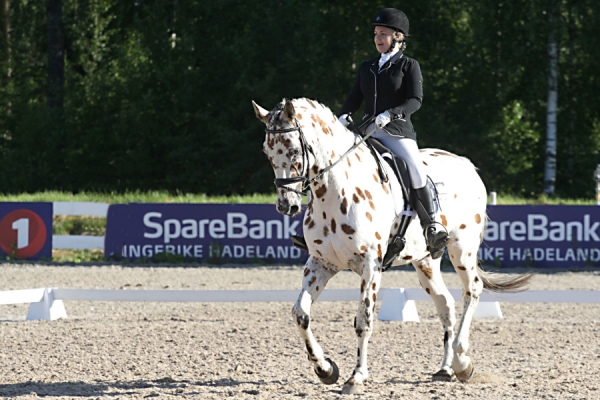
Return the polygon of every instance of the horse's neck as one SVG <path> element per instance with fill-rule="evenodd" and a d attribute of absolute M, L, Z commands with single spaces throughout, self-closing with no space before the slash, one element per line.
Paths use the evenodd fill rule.
<path fill-rule="evenodd" d="M 369 153 L 364 151 L 367 145 L 361 144 L 363 151 L 356 149 L 346 154 L 355 144 L 358 139 L 354 133 L 346 129 L 340 124 L 335 124 L 331 128 L 331 133 L 326 134 L 318 132 L 317 146 L 318 150 L 315 154 L 315 165 L 317 168 L 310 169 L 313 176 L 329 167 L 332 167 L 322 178 L 320 184 L 324 184 L 327 187 L 334 185 L 341 190 L 350 178 L 352 180 L 359 178 L 362 172 L 358 169 L 366 167 L 363 162 L 359 163 L 354 153 L 358 153 L 366 163 L 372 161 L 366 158 L 371 156 Z"/>

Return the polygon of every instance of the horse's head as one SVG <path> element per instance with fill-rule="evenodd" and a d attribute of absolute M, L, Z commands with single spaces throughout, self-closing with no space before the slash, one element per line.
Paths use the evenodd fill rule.
<path fill-rule="evenodd" d="M 275 182 L 278 197 L 276 207 L 280 213 L 291 216 L 297 215 L 301 210 L 302 199 L 301 193 L 308 174 L 308 146 L 300 128 L 292 101 L 284 100 L 269 112 L 254 102 L 252 102 L 257 118 L 266 125 L 266 136 L 263 145 L 263 150 L 272 165 L 276 177 Z"/>

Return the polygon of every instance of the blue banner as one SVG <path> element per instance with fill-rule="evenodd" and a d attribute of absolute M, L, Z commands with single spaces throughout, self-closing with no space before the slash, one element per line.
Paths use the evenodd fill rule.
<path fill-rule="evenodd" d="M 39 259 L 43 257 L 49 259 L 52 257 L 52 225 L 53 207 L 52 203 L 34 203 L 9 202 L 5 203 L 0 203 L 0 256 L 5 257 L 12 257 L 24 259 Z"/>
<path fill-rule="evenodd" d="M 172 255 L 185 259 L 215 263 L 304 263 L 308 254 L 297 249 L 291 244 L 290 236 L 296 233 L 302 233 L 302 214 L 292 218 L 278 214 L 272 204 L 129 204 L 125 205 L 110 205 L 108 213 L 105 252 L 106 257 L 124 258 L 129 260 L 150 259 Z M 600 207 L 592 206 L 488 206 L 489 220 L 478 256 L 484 264 L 505 267 L 527 266 L 540 268 L 600 266 Z"/>
<path fill-rule="evenodd" d="M 220 263 L 225 262 L 243 263 L 264 262 L 303 263 L 308 255 L 294 247 L 290 240 L 290 236 L 301 230 L 303 213 L 294 218 L 278 214 L 274 205 L 261 204 L 128 204 L 126 205 L 111 205 L 108 211 L 105 244 L 105 257 L 114 257 L 132 260 L 141 259 L 156 259 L 158 255 L 164 256 L 172 255 L 191 260 Z"/>
<path fill-rule="evenodd" d="M 538 268 L 600 266 L 600 206 L 545 206 L 525 205 L 523 206 L 488 206 L 488 215 L 489 219 L 479 255 L 484 264 L 494 264 L 504 267 L 529 266 Z"/>

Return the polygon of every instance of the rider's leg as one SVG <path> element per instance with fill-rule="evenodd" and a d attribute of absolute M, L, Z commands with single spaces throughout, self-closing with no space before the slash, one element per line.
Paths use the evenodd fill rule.
<path fill-rule="evenodd" d="M 406 162 L 409 172 L 411 181 L 411 185 L 416 196 L 416 210 L 423 228 L 424 235 L 431 255 L 434 259 L 441 257 L 447 240 L 447 232 L 443 229 L 437 231 L 435 220 L 435 211 L 432 194 L 430 190 L 427 186 L 427 176 L 424 169 L 417 144 L 415 140 L 408 138 L 395 136 L 391 135 L 382 129 L 378 129 L 372 136 L 379 140 L 397 156 L 401 158 Z"/>

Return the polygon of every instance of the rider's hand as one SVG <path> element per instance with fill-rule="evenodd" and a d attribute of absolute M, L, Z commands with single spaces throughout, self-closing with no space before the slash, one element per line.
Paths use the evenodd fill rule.
<path fill-rule="evenodd" d="M 391 120 L 391 116 L 389 112 L 385 111 L 377 116 L 375 120 L 375 123 L 378 128 L 382 128 L 388 124 Z"/>
<path fill-rule="evenodd" d="M 349 114 L 343 114 L 338 118 L 344 127 L 347 127 L 350 123 L 354 122 Z"/>

